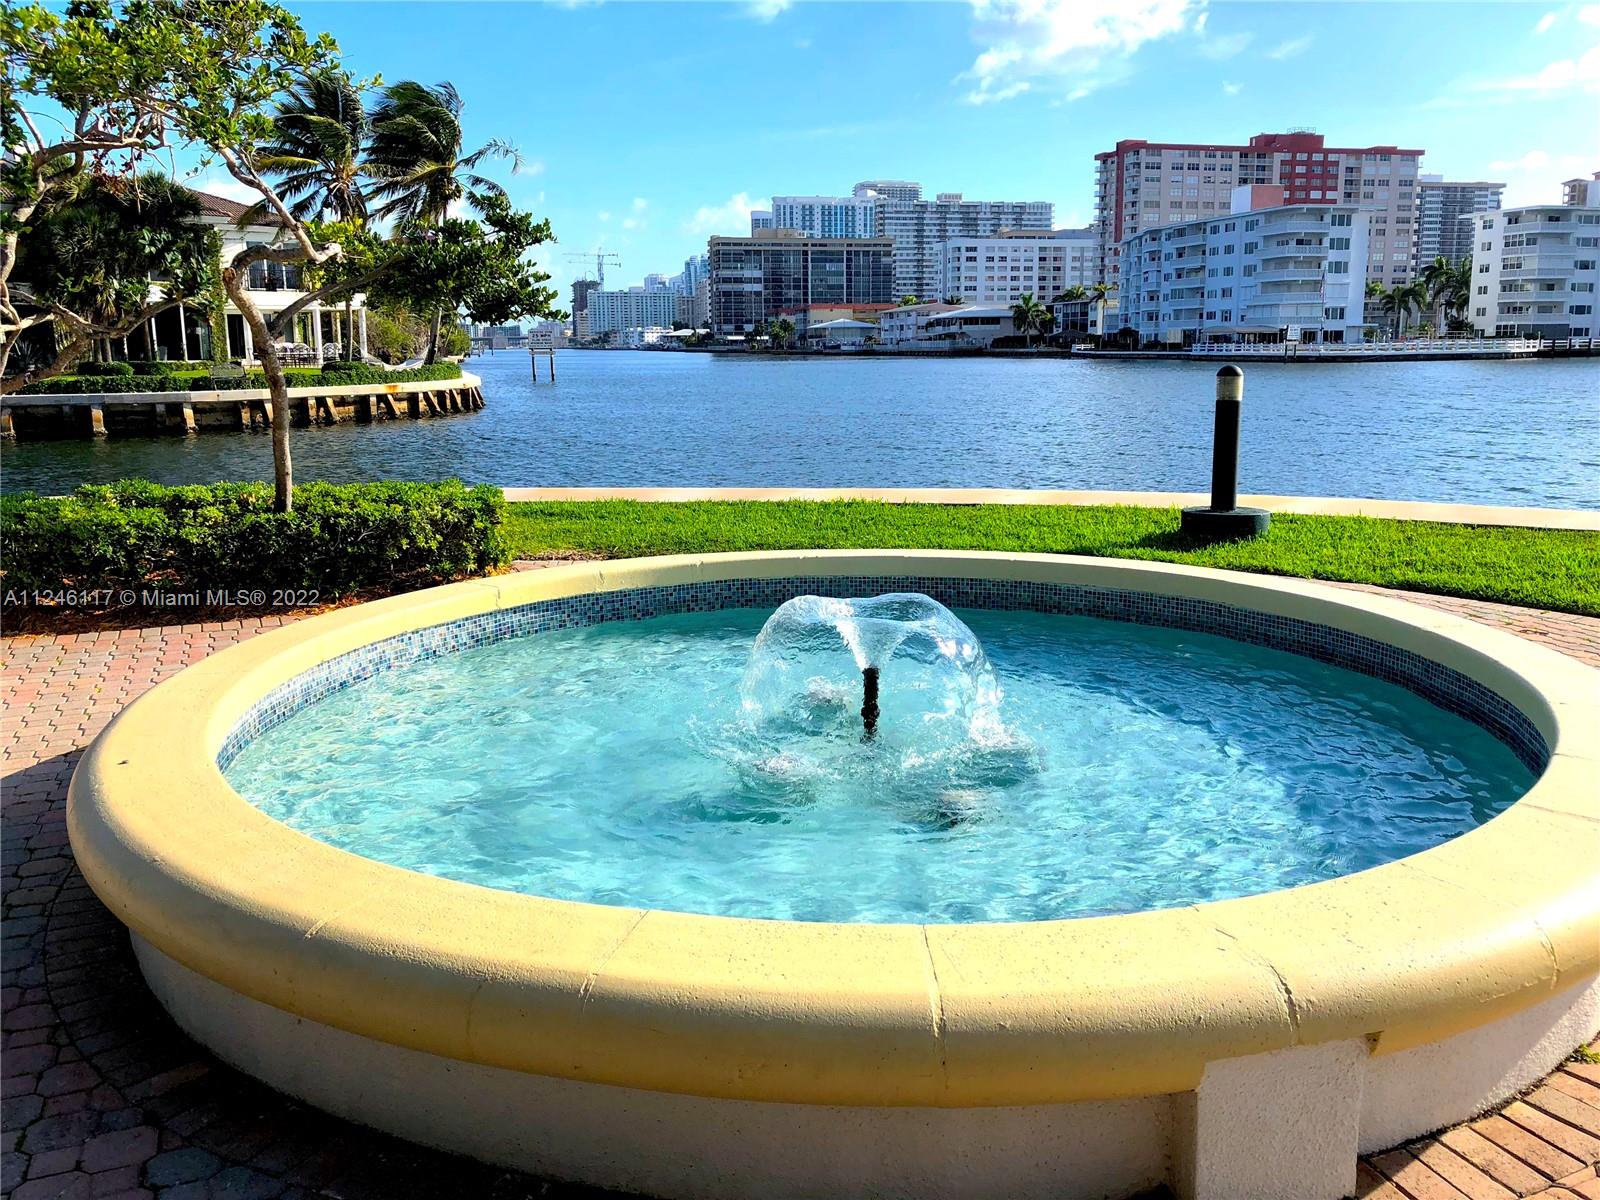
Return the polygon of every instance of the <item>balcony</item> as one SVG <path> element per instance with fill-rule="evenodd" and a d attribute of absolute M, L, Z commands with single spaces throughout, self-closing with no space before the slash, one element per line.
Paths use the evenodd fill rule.
<path fill-rule="evenodd" d="M 1501 280 L 1518 280 L 1561 279 L 1575 272 L 1575 258 L 1556 259 L 1552 260 L 1542 256 L 1537 262 L 1518 269 L 1502 270 L 1500 274 Z"/>
<path fill-rule="evenodd" d="M 1281 282 L 1295 282 L 1310 279 L 1321 281 L 1323 275 L 1324 261 L 1320 259 L 1310 263 L 1260 272 L 1254 277 L 1258 283 Z"/>
<path fill-rule="evenodd" d="M 1298 289 L 1286 291 L 1261 291 L 1248 303 L 1252 305 L 1261 304 L 1301 304 L 1322 302 L 1322 292 L 1318 289 Z"/>

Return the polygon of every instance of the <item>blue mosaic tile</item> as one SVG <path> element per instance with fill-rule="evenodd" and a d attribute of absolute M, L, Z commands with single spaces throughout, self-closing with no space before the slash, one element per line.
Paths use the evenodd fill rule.
<path fill-rule="evenodd" d="M 296 712 L 359 681 L 421 661 L 480 646 L 561 629 L 675 614 L 737 608 L 774 608 L 794 596 L 806 594 L 845 597 L 909 591 L 924 593 L 953 608 L 1016 610 L 1101 618 L 1215 634 L 1248 643 L 1295 653 L 1405 687 L 1439 707 L 1471 720 L 1505 743 L 1534 774 L 1542 772 L 1550 757 L 1549 746 L 1525 714 L 1486 686 L 1456 670 L 1391 644 L 1309 621 L 1263 613 L 1212 601 L 1090 586 L 1020 581 L 889 576 L 797 576 L 693 583 L 586 594 L 532 603 L 402 634 L 338 656 L 276 688 L 251 708 L 225 739 L 217 761 L 225 770 L 245 745 Z"/>

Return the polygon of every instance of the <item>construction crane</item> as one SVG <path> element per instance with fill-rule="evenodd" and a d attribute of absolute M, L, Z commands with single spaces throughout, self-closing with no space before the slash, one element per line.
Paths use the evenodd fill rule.
<path fill-rule="evenodd" d="M 604 251 L 600 246 L 594 250 L 589 252 L 570 253 L 564 256 L 568 261 L 581 261 L 586 263 L 592 258 L 595 268 L 595 278 L 600 287 L 604 291 L 604 269 L 607 262 L 620 267 L 622 259 L 617 254 Z"/>

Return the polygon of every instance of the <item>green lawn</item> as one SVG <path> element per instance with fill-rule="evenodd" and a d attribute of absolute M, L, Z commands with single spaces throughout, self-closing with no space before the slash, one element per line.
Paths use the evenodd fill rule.
<path fill-rule="evenodd" d="M 1477 527 L 1356 517 L 1277 515 L 1264 539 L 1202 548 L 1190 547 L 1178 534 L 1178 510 L 1171 508 L 891 504 L 864 501 L 712 502 L 676 503 L 602 501 L 509 504 L 507 529 L 516 556 L 590 558 L 793 548 L 910 548 L 999 550 L 1152 559 L 1221 568 L 1373 584 L 1600 616 L 1600 533 Z"/>

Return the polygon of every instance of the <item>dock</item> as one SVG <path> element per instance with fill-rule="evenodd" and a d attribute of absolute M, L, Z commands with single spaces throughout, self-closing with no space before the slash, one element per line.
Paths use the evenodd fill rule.
<path fill-rule="evenodd" d="M 122 393 L 22 394 L 0 397 L 0 437 L 9 440 L 163 434 L 192 435 L 207 432 L 234 432 L 270 429 L 270 392 L 264 388 Z M 300 427 L 442 417 L 484 409 L 481 377 L 464 372 L 457 379 L 289 388 L 290 425 Z"/>

